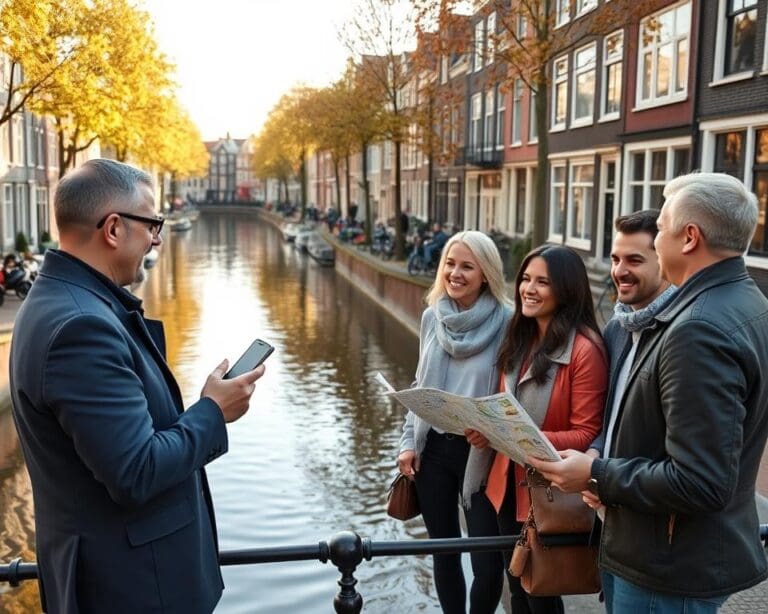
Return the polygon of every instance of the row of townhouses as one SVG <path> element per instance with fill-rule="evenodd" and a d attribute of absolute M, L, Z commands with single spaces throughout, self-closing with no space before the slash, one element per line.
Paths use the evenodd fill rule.
<path fill-rule="evenodd" d="M 252 139 L 234 139 L 229 134 L 224 138 L 203 142 L 210 157 L 207 175 L 179 179 L 173 187 L 173 191 L 180 199 L 192 202 L 231 203 L 235 202 L 277 200 L 276 185 L 267 195 L 263 183 L 257 179 L 253 167 L 254 146 Z"/>
<path fill-rule="evenodd" d="M 526 237 L 531 231 L 536 173 L 547 173 L 547 241 L 571 246 L 597 269 L 608 265 L 613 219 L 618 215 L 662 204 L 662 188 L 671 178 L 696 169 L 727 172 L 744 181 L 760 198 L 759 225 L 747 257 L 752 274 L 768 289 L 768 43 L 768 0 L 639 0 L 649 10 L 643 17 L 604 33 L 575 38 L 547 67 L 550 85 L 548 117 L 549 157 L 547 168 L 538 168 L 534 94 L 514 72 L 493 56 L 502 17 L 490 10 L 492 2 L 465 20 L 473 39 L 466 51 L 437 58 L 431 76 L 459 101 L 448 110 L 451 120 L 441 134 L 449 160 L 428 159 L 413 142 L 403 145 L 402 204 L 414 215 L 467 229 L 498 230 L 512 237 Z M 373 208 L 378 219 L 394 216 L 393 145 L 387 142 L 370 145 L 367 158 Z M 310 164 L 310 198 L 322 209 L 334 206 L 346 212 L 346 189 L 338 205 L 330 154 L 317 151 Z M 557 25 L 564 28 L 581 20 L 598 19 L 609 0 L 556 1 Z M 360 154 L 351 162 L 350 202 L 362 203 Z M 418 99 L 420 74 L 414 74 L 413 82 L 403 89 L 404 102 Z M 528 25 L 520 19 L 518 36 L 525 36 Z M 571 27 L 568 31 L 583 32 L 590 28 Z"/>

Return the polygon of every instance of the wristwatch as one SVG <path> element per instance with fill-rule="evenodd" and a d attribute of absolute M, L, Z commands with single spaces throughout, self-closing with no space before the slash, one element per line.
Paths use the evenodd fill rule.
<path fill-rule="evenodd" d="M 590 478 L 587 483 L 587 489 L 588 491 L 596 496 L 599 496 L 598 489 L 598 483 L 596 479 L 594 478 Z"/>

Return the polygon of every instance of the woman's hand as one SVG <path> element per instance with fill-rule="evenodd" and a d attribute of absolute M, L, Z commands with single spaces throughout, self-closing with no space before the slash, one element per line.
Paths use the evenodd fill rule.
<path fill-rule="evenodd" d="M 416 455 L 414 450 L 406 450 L 399 454 L 397 461 L 399 472 L 409 478 L 414 479 L 416 473 L 419 469 L 420 460 Z"/>
<path fill-rule="evenodd" d="M 467 429 L 463 432 L 468 442 L 473 446 L 479 449 L 486 448 L 489 444 L 489 440 L 481 433 L 472 429 Z"/>

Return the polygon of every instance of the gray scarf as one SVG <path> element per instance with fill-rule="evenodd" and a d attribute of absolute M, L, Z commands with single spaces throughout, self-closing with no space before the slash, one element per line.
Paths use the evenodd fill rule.
<path fill-rule="evenodd" d="M 487 291 L 481 294 L 473 305 L 467 310 L 461 311 L 454 300 L 444 295 L 435 305 L 433 310 L 436 318 L 436 337 L 439 347 L 436 346 L 430 356 L 425 357 L 423 376 L 420 385 L 424 387 L 432 387 L 444 390 L 449 356 L 458 359 L 468 358 L 482 351 L 502 333 L 501 329 L 505 321 L 505 308 Z"/>
<path fill-rule="evenodd" d="M 653 326 L 655 316 L 663 310 L 663 309 L 675 295 L 677 290 L 677 286 L 671 285 L 665 290 L 648 305 L 644 308 L 638 310 L 634 310 L 630 307 L 622 303 L 617 301 L 614 307 L 614 317 L 624 329 L 630 332 L 637 332 Z"/>

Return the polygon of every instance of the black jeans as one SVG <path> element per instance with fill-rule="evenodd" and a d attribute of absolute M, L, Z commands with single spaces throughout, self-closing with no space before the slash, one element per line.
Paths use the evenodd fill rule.
<path fill-rule="evenodd" d="M 448 538 L 461 537 L 458 504 L 470 445 L 463 436 L 443 434 L 430 430 L 415 481 L 422 514 L 430 538 Z M 471 563 L 474 576 L 470 592 L 470 614 L 492 614 L 499 603 L 503 586 L 503 556 L 498 552 L 471 553 Z M 435 586 L 443 612 L 453 614 L 465 614 L 466 590 L 460 554 L 441 554 L 433 556 Z M 464 511 L 469 537 L 499 535 L 495 511 L 483 491 L 472 496 L 470 509 Z"/>
<path fill-rule="evenodd" d="M 509 574 L 508 570 L 511 560 L 512 551 L 506 551 L 504 555 L 506 573 L 511 595 L 511 614 L 563 614 L 564 608 L 561 597 L 533 597 L 524 591 L 518 578 Z M 510 462 L 507 485 L 504 499 L 498 515 L 498 527 L 501 535 L 512 535 L 519 534 L 523 523 L 516 520 L 515 476 L 514 463 Z M 557 573 L 557 570 L 552 570 L 552 573 Z"/>

